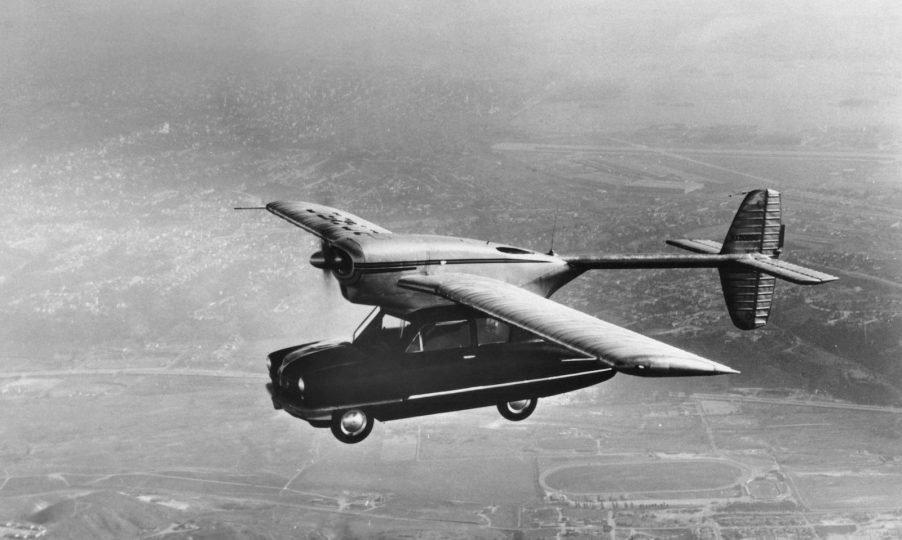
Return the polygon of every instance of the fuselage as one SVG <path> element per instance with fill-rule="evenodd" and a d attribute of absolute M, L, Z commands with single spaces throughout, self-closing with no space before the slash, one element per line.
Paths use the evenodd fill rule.
<path fill-rule="evenodd" d="M 498 243 L 446 236 L 389 234 L 391 235 L 362 235 L 344 238 L 333 243 L 331 247 L 353 262 L 334 273 L 340 284 L 343 296 L 352 303 L 381 306 L 388 312 L 405 314 L 425 308 L 453 304 L 442 298 L 401 288 L 396 284 L 401 277 L 414 274 L 437 274 L 448 272 L 472 274 L 489 277 L 515 285 L 546 297 L 585 271 L 573 267 L 560 257 Z"/>

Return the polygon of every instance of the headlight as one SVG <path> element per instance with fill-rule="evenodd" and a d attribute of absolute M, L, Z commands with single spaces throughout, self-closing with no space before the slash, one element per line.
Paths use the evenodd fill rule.
<path fill-rule="evenodd" d="M 272 367 L 272 362 L 271 358 L 267 356 L 266 364 L 267 366 L 267 370 L 270 371 L 271 371 Z"/>
<path fill-rule="evenodd" d="M 299 377 L 297 383 L 298 390 L 299 390 L 301 394 L 303 394 L 305 390 L 305 384 L 302 378 Z"/>

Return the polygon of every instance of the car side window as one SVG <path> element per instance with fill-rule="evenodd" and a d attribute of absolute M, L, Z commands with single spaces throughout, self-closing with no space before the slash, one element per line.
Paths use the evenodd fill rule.
<path fill-rule="evenodd" d="M 409 322 L 405 320 L 397 318 L 386 313 L 383 317 L 381 327 L 383 333 L 387 335 L 394 335 L 403 338 L 405 333 L 405 329 L 409 326 Z"/>
<path fill-rule="evenodd" d="M 405 342 L 406 330 L 409 325 L 407 321 L 381 312 L 364 322 L 365 326 L 356 332 L 353 340 L 354 344 L 362 349 L 373 352 L 390 351 L 397 351 Z"/>
<path fill-rule="evenodd" d="M 480 318 L 475 320 L 477 336 L 477 342 L 479 346 L 500 343 L 505 343 L 509 341 L 511 332 L 511 327 L 507 324 L 494 318 Z"/>
<path fill-rule="evenodd" d="M 511 335 L 510 340 L 512 343 L 517 342 L 524 342 L 541 341 L 542 338 L 533 333 L 515 326 L 511 328 Z"/>
<path fill-rule="evenodd" d="M 413 338 L 404 352 L 413 353 L 470 347 L 470 335 L 469 322 L 465 320 L 459 321 L 447 321 L 434 323 L 423 327 Z"/>

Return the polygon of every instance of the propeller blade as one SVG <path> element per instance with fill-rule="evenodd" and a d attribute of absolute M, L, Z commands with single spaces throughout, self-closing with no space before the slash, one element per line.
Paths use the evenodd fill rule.
<path fill-rule="evenodd" d="M 320 251 L 314 254 L 311 258 L 311 265 L 322 270 L 323 274 L 323 280 L 325 284 L 330 285 L 333 277 L 332 272 L 335 267 L 335 256 L 330 244 L 325 239 L 321 239 L 320 244 Z"/>

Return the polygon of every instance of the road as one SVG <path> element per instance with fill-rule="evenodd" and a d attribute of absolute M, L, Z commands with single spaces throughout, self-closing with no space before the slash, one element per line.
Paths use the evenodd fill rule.
<path fill-rule="evenodd" d="M 692 395 L 692 398 L 700 400 L 740 401 L 747 402 L 768 404 L 816 407 L 853 410 L 902 414 L 902 408 L 860 404 L 839 402 L 817 401 L 809 401 L 779 398 L 767 398 L 748 396 L 743 396 L 732 394 L 710 394 L 696 393 Z"/>
<path fill-rule="evenodd" d="M 631 154 L 636 155 L 655 154 L 744 177 L 752 181 L 773 185 L 786 184 L 781 178 L 769 178 L 698 159 L 690 156 L 724 156 L 769 159 L 809 159 L 840 161 L 866 161 L 893 162 L 902 159 L 902 155 L 887 153 L 846 151 L 754 149 L 690 148 L 666 147 L 654 147 L 608 136 L 609 140 L 614 141 L 618 145 L 577 145 L 510 142 L 501 142 L 492 146 L 492 151 L 577 154 Z M 687 193 L 700 188 L 692 185 L 688 185 L 682 188 Z"/>
<path fill-rule="evenodd" d="M 63 492 L 77 492 L 84 490 L 104 489 L 104 481 L 126 477 L 134 478 L 139 477 L 158 481 L 151 487 L 144 487 L 145 490 L 166 490 L 166 480 L 178 481 L 178 485 L 170 490 L 180 494 L 193 493 L 184 487 L 185 482 L 198 483 L 197 494 L 208 494 L 210 485 L 228 485 L 247 489 L 248 493 L 232 497 L 245 501 L 251 501 L 284 507 L 322 513 L 348 515 L 362 518 L 417 523 L 444 523 L 487 527 L 478 521 L 470 521 L 423 517 L 394 515 L 384 512 L 380 513 L 373 510 L 382 510 L 382 506 L 375 506 L 367 510 L 350 510 L 340 507 L 338 497 L 324 494 L 288 489 L 282 489 L 278 486 L 220 480 L 190 476 L 182 476 L 169 473 L 147 472 L 129 472 L 111 473 L 86 482 L 62 489 L 44 490 L 33 492 L 17 492 L 14 496 L 57 494 Z M 287 501 L 282 498 L 286 493 L 303 497 L 312 497 L 332 501 L 335 507 L 324 506 Z M 11 478 L 46 478 L 47 475 L 24 475 Z M 55 474 L 63 476 L 76 476 L 61 472 Z M 215 475 L 217 471 L 203 471 Z"/>
<path fill-rule="evenodd" d="M 120 369 L 83 369 L 7 372 L 0 372 L 0 379 L 38 378 L 80 376 L 95 376 L 99 375 L 120 376 L 173 376 L 178 377 L 185 376 L 259 380 L 263 381 L 268 380 L 267 374 L 263 372 L 222 371 L 185 368 L 176 369 L 158 368 L 124 368 Z"/>
<path fill-rule="evenodd" d="M 624 145 L 578 145 L 508 142 L 495 143 L 491 150 L 498 151 L 543 152 L 552 153 L 606 153 L 629 154 L 656 154 L 673 155 L 680 157 L 687 154 L 698 155 L 750 157 L 754 158 L 823 159 L 853 161 L 897 161 L 902 159 L 902 155 L 893 153 L 845 151 L 803 150 L 771 150 L 703 148 L 652 147 L 623 141 Z"/>
<path fill-rule="evenodd" d="M 820 268 L 833 272 L 842 276 L 868 281 L 878 285 L 899 290 L 902 290 L 902 283 L 898 283 L 887 279 L 857 271 L 848 270 L 840 268 L 824 265 L 820 265 Z"/>

